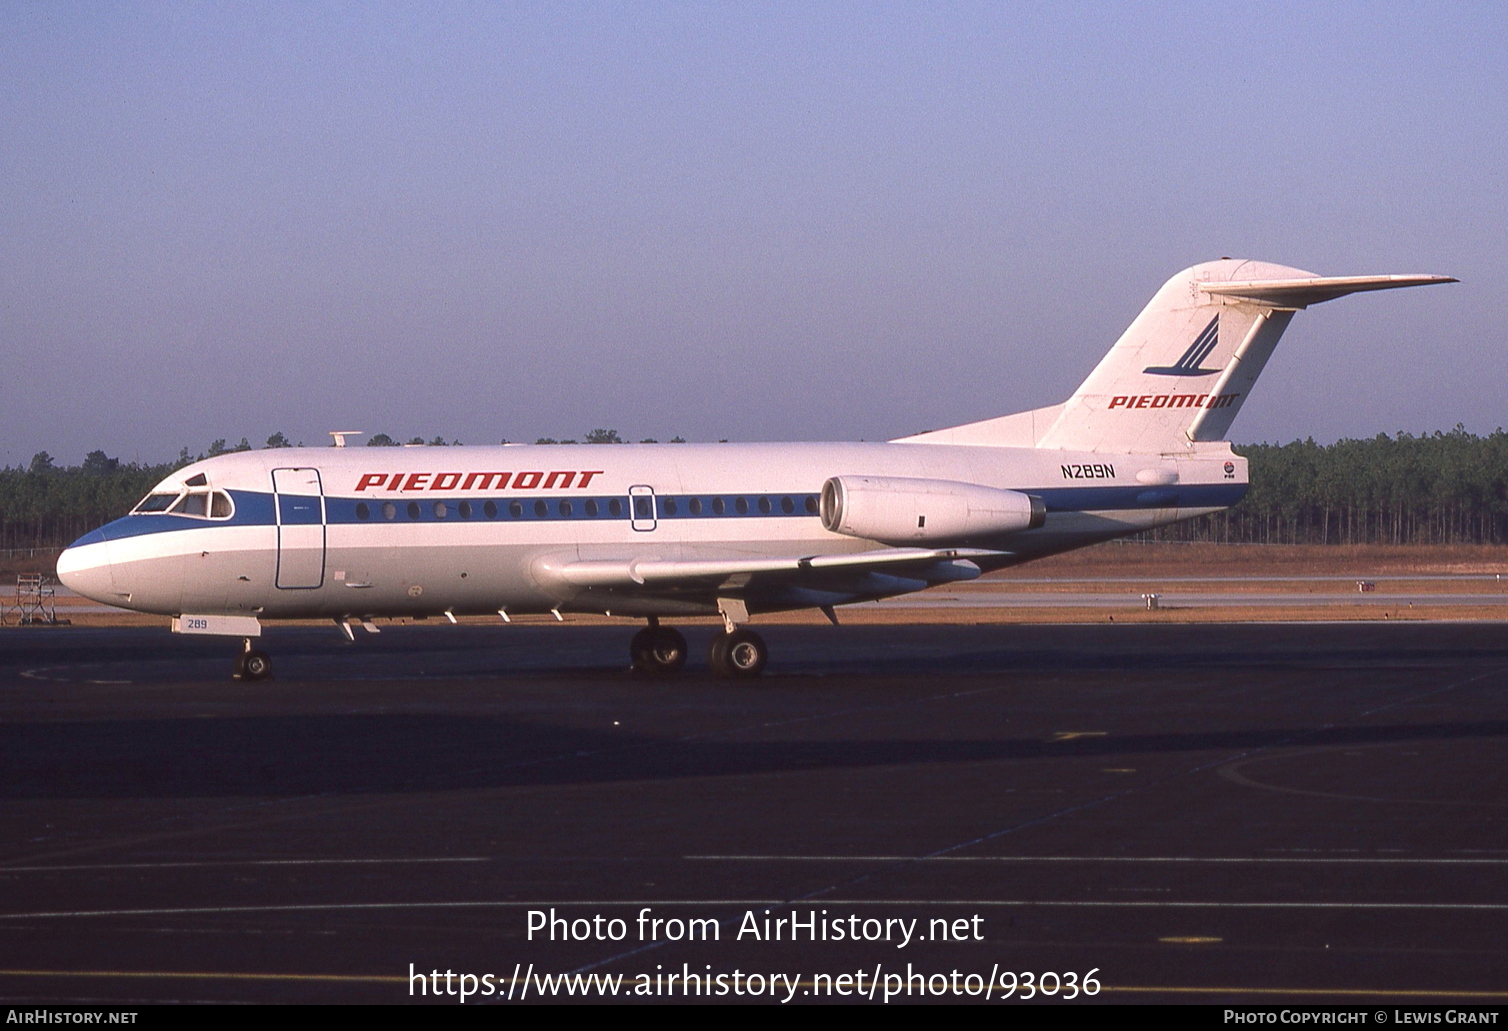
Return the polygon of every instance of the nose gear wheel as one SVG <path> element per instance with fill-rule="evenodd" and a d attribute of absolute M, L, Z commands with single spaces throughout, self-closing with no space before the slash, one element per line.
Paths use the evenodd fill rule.
<path fill-rule="evenodd" d="M 267 679 L 271 674 L 271 662 L 269 654 L 259 649 L 248 649 L 238 656 L 235 665 L 234 675 L 237 680 L 256 681 Z"/>

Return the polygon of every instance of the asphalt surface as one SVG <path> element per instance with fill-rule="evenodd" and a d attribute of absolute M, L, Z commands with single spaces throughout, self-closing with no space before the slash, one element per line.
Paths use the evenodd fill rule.
<path fill-rule="evenodd" d="M 692 630 L 693 665 L 676 679 L 648 680 L 625 670 L 630 628 L 402 626 L 345 646 L 333 628 L 269 631 L 277 679 L 252 685 L 229 680 L 232 643 L 135 628 L 0 631 L 0 997 L 7 1001 L 434 1001 L 408 974 L 439 971 L 440 1002 L 458 1005 L 462 973 L 493 978 L 466 1005 L 537 999 L 554 973 L 626 974 L 618 999 L 647 984 L 653 1001 L 684 998 L 684 974 L 722 975 L 726 1000 L 843 1001 L 880 1000 L 910 972 L 911 993 L 991 988 L 991 999 L 1050 970 L 1049 988 L 1093 974 L 1098 1002 L 1502 1002 L 1508 999 L 1508 627 L 1485 623 L 1183 626 L 770 627 L 771 672 L 755 684 L 715 680 L 701 660 L 711 630 Z M 762 940 L 765 912 L 801 919 L 800 942 Z M 693 919 L 717 922 L 718 941 L 668 941 Z M 529 913 L 553 910 L 569 923 L 528 937 Z M 874 941 L 833 940 L 839 929 L 882 936 Z"/>

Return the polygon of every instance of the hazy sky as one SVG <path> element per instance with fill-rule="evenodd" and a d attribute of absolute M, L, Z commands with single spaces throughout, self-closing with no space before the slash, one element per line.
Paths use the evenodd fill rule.
<path fill-rule="evenodd" d="M 1508 4 L 1458 4 L 596 4 L 0 3 L 0 464 L 18 464 L 43 448 L 72 465 L 92 448 L 153 462 L 222 437 L 260 442 L 276 429 L 314 444 L 333 428 L 489 441 L 579 436 L 596 425 L 663 439 L 878 439 L 1058 402 L 1069 394 L 1164 280 L 1184 266 L 1226 254 L 1281 262 L 1329 275 L 1420 271 L 1460 276 L 1462 284 L 1341 300 L 1299 315 L 1234 428 L 1237 441 L 1505 425 L 1504 241 L 1508 218 Z"/>

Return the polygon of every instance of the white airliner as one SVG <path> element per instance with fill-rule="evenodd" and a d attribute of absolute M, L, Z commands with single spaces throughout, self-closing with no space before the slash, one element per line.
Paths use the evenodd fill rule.
<path fill-rule="evenodd" d="M 898 595 L 1228 508 L 1247 490 L 1247 465 L 1226 443 L 1227 431 L 1296 310 L 1351 293 L 1456 281 L 1446 276 L 1404 275 L 1328 278 L 1269 263 L 1224 259 L 1187 268 L 1166 283 L 1070 399 L 1060 405 L 879 443 L 276 449 L 225 455 L 188 465 L 162 481 L 131 513 L 80 538 L 58 559 L 58 576 L 67 587 L 98 602 L 172 617 L 175 632 L 243 637 L 235 675 L 258 680 L 271 672 L 270 657 L 252 645 L 266 619 L 330 618 L 352 639 L 354 623 L 375 634 L 374 618 L 580 612 L 648 619 L 630 647 L 633 665 L 644 672 L 672 673 L 686 662 L 686 640 L 661 618 L 721 614 L 725 627 L 711 648 L 711 667 L 724 676 L 755 677 L 766 666 L 767 646 L 746 624 L 752 614 L 817 607 L 835 621 L 834 606 Z"/>

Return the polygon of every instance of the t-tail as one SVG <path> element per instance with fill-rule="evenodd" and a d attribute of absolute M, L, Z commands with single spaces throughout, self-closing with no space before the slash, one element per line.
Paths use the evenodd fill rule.
<path fill-rule="evenodd" d="M 1190 267 L 1169 279 L 1067 402 L 1050 408 L 906 438 L 915 442 L 1034 445 L 1038 447 L 1093 452 L 1175 453 L 1187 451 L 1199 442 L 1223 440 L 1296 310 L 1352 293 L 1451 282 L 1452 277 L 1433 275 L 1323 277 L 1298 269 L 1257 261 L 1224 259 Z"/>

